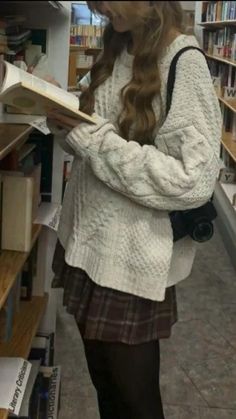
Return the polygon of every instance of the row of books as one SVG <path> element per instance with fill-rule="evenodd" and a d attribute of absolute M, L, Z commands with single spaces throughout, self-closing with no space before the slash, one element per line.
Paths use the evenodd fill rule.
<path fill-rule="evenodd" d="M 236 99 L 236 68 L 220 62 L 213 60 L 209 60 L 209 67 L 215 88 L 218 96 L 223 97 L 228 100 Z"/>
<path fill-rule="evenodd" d="M 70 42 L 71 44 L 75 44 L 80 46 L 84 46 L 90 48 L 101 48 L 102 46 L 102 34 L 103 30 L 102 26 L 92 25 L 73 25 L 72 27 L 71 25 L 70 38 Z"/>
<path fill-rule="evenodd" d="M 54 366 L 54 333 L 40 333 L 33 339 L 32 346 L 28 360 L 20 358 L 14 358 L 0 357 L 0 408 L 4 408 L 9 410 L 9 417 L 19 417 L 19 419 L 57 419 L 60 405 L 60 382 L 61 370 L 60 366 Z"/>
<path fill-rule="evenodd" d="M 203 47 L 205 51 L 209 54 L 213 54 L 213 55 L 231 59 L 236 61 L 236 29 L 231 27 L 225 27 L 224 29 L 220 29 L 212 31 L 205 30 L 203 36 Z"/>
<path fill-rule="evenodd" d="M 236 19 L 236 1 L 209 1 L 203 5 L 202 22 L 212 22 L 217 21 L 232 20 Z"/>

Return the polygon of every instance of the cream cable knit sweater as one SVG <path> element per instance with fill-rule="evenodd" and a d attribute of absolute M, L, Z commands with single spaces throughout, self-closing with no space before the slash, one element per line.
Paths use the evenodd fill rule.
<path fill-rule="evenodd" d="M 190 273 L 195 253 L 195 246 L 192 240 L 187 237 L 173 244 L 171 226 L 167 211 L 197 207 L 206 202 L 212 194 L 219 167 L 219 151 L 221 131 L 221 113 L 204 57 L 197 50 L 189 50 L 181 56 L 177 65 L 176 79 L 171 108 L 167 118 L 162 125 L 157 126 L 154 145 L 141 145 L 133 141 L 128 142 L 117 134 L 116 120 L 121 108 L 119 93 L 121 89 L 131 78 L 133 57 L 125 52 L 117 59 L 111 77 L 97 89 L 95 110 L 98 115 L 96 126 L 82 123 L 67 135 L 65 145 L 75 156 L 70 180 L 65 195 L 58 235 L 61 243 L 65 249 L 65 259 L 69 265 L 84 269 L 95 283 L 161 302 L 165 296 L 165 289 L 187 277 Z M 189 45 L 198 46 L 197 42 L 193 36 L 179 35 L 168 48 L 160 64 L 162 83 L 161 95 L 154 100 L 153 107 L 158 117 L 161 105 L 165 109 L 166 97 L 166 84 L 170 62 L 179 49 Z"/>

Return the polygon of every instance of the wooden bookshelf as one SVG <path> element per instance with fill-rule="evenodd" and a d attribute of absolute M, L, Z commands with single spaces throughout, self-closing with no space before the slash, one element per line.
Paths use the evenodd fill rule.
<path fill-rule="evenodd" d="M 4 250 L 0 255 L 0 309 L 4 304 L 11 289 L 18 275 L 21 271 L 24 265 L 24 264 L 28 257 L 30 252 L 20 252 L 10 251 Z M 41 225 L 34 224 L 32 231 L 32 237 L 31 250 L 35 243 L 40 233 L 41 229 Z"/>
<path fill-rule="evenodd" d="M 0 409 L 0 419 L 7 419 L 8 417 L 8 411 L 4 409 Z"/>
<path fill-rule="evenodd" d="M 236 112 L 236 99 L 226 99 L 218 95 L 218 98 L 220 101 L 221 102 L 232 111 L 235 112 Z"/>
<path fill-rule="evenodd" d="M 16 314 L 16 318 L 13 327 L 13 334 L 11 340 L 5 343 L 0 343 L 0 357 L 21 357 L 27 359 L 29 355 L 32 344 L 33 339 L 36 334 L 39 325 L 46 308 L 48 300 L 48 295 L 46 294 L 42 297 L 34 297 L 29 301 L 22 301 L 20 305 L 19 315 Z M 5 409 L 0 409 L 0 419 L 8 419 L 8 411 Z"/>
<path fill-rule="evenodd" d="M 79 52 L 81 51 L 85 51 L 90 55 L 98 53 L 102 50 L 101 48 L 97 48 L 93 47 L 92 48 L 87 46 L 82 46 L 74 44 L 70 44 L 70 51 L 75 51 Z"/>
<path fill-rule="evenodd" d="M 43 315 L 45 311 L 48 300 L 48 296 L 46 293 L 44 296 L 40 296 L 34 297 L 29 301 L 21 301 L 19 311 L 19 315 L 16 314 L 14 323 L 13 327 L 13 331 L 12 338 L 7 342 L 0 343 L 0 357 L 21 357 L 27 359 L 29 355 L 32 344 L 32 340 L 36 334 L 39 324 Z"/>
<path fill-rule="evenodd" d="M 211 59 L 219 61 L 226 64 L 231 65 L 236 67 L 236 61 L 228 59 L 221 57 L 215 56 L 211 54 L 205 53 L 206 57 L 210 58 Z"/>
<path fill-rule="evenodd" d="M 226 26 L 235 26 L 236 24 L 236 20 L 226 20 L 224 21 L 217 21 L 203 22 L 199 23 L 200 26 L 208 28 L 220 28 Z"/>
<path fill-rule="evenodd" d="M 21 145 L 27 140 L 28 136 L 33 129 L 33 127 L 25 124 L 14 124 L 0 123 L 0 160 L 4 158 L 7 154 L 17 147 Z"/>
<path fill-rule="evenodd" d="M 224 132 L 222 136 L 222 143 L 224 147 L 235 162 L 236 162 L 236 140 L 233 138 L 232 133 L 226 132 Z"/>

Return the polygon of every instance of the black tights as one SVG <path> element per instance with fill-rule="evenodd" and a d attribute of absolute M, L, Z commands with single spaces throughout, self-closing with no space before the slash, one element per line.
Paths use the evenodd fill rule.
<path fill-rule="evenodd" d="M 101 419 L 164 419 L 164 416 L 159 385 L 159 366 L 160 362 L 159 341 L 154 341 L 137 345 L 129 345 L 121 343 L 112 343 L 93 340 L 84 340 L 85 353 L 91 378 L 97 392 L 98 402 Z"/>

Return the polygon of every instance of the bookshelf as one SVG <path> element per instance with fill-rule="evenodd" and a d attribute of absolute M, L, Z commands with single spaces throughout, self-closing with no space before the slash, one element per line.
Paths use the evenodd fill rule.
<path fill-rule="evenodd" d="M 232 19 L 230 20 L 221 20 L 217 21 L 201 22 L 199 25 L 203 27 L 210 28 L 222 28 L 226 26 L 235 26 L 236 24 L 236 20 Z"/>
<path fill-rule="evenodd" d="M 236 87 L 236 1 L 231 2 L 227 1 L 205 1 L 203 2 L 196 2 L 195 17 L 195 27 L 198 38 L 202 44 L 209 62 L 210 69 L 215 85 L 222 112 L 224 129 L 223 127 L 221 142 L 221 154 L 223 161 L 224 170 L 231 170 L 236 171 L 236 133 L 235 129 L 236 115 L 236 100 L 234 94 Z M 217 224 L 221 233 L 226 248 L 231 258 L 233 264 L 236 266 L 235 256 L 236 250 L 236 208 L 235 204 L 236 188 L 236 182 L 228 183 L 223 183 L 222 179 L 217 181 L 214 195 L 215 199 L 215 204 L 218 214 Z M 230 95 L 226 94 L 228 89 L 230 90 Z"/>
<path fill-rule="evenodd" d="M 4 250 L 0 255 L 0 279 L 1 277 L 0 284 L 0 309 L 1 309 L 18 275 L 21 271 L 30 253 L 31 252 L 17 252 Z M 41 231 L 41 225 L 34 225 L 33 228 L 32 238 L 31 249 L 35 243 Z"/>
<path fill-rule="evenodd" d="M 214 60 L 236 67 L 236 61 L 226 58 L 225 58 L 218 56 L 213 55 L 208 53 L 206 53 L 206 56 L 210 59 Z"/>
<path fill-rule="evenodd" d="M 0 123 L 0 160 L 2 159 L 10 152 L 15 148 L 22 145 L 28 138 L 29 133 L 34 129 L 31 126 L 27 125 Z"/>
<path fill-rule="evenodd" d="M 231 133 L 225 132 L 223 132 L 222 139 L 222 143 L 227 152 L 228 152 L 234 161 L 236 162 L 236 142 L 233 137 Z M 236 113 L 236 110 L 235 111 Z"/>
<path fill-rule="evenodd" d="M 8 411 L 4 409 L 0 409 L 0 419 L 7 419 L 8 417 Z"/>
<path fill-rule="evenodd" d="M 80 80 L 90 69 L 96 59 L 102 48 L 102 36 L 103 28 L 102 26 L 103 22 L 101 18 L 92 14 L 85 2 L 79 2 L 75 1 L 72 2 L 71 13 L 70 40 L 69 70 L 68 81 L 69 90 L 76 89 Z"/>
<path fill-rule="evenodd" d="M 34 224 L 32 228 L 32 236 L 31 247 L 28 252 L 17 252 L 2 250 L 0 254 L 0 311 L 7 300 L 35 243 L 38 242 L 38 261 L 40 277 L 43 281 L 42 293 L 37 293 L 28 301 L 20 301 L 19 311 L 15 314 L 11 339 L 6 342 L 0 341 L 0 357 L 22 357 L 27 359 L 32 345 L 32 341 L 38 331 L 49 333 L 55 333 L 56 323 L 56 309 L 57 305 L 56 290 L 51 290 L 51 282 L 53 275 L 51 265 L 56 239 L 55 231 L 39 224 Z M 71 8 L 71 2 L 61 1 L 11 1 L 0 1 L 0 15 L 25 15 L 27 28 L 46 33 L 46 53 L 48 57 L 48 70 L 58 81 L 64 89 L 67 89 Z M 29 125 L 33 118 L 19 115 L 6 115 L 0 107 L 0 160 L 25 143 L 34 129 Z M 51 205 L 61 205 L 62 190 L 63 168 L 65 154 L 54 137 L 53 146 L 52 173 L 52 182 Z M 8 411 L 0 408 L 0 419 L 7 419 Z"/>
<path fill-rule="evenodd" d="M 0 344 L 0 357 L 21 357 L 27 359 L 30 351 L 33 339 L 36 333 L 41 319 L 46 307 L 48 300 L 48 296 L 46 293 L 45 296 L 39 297 L 34 297 L 29 301 L 22 301 L 20 307 L 20 315 L 17 317 L 13 327 L 13 335 L 10 341 Z"/>

